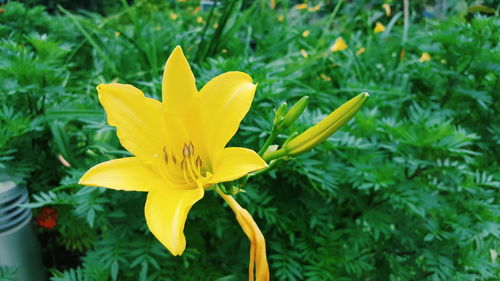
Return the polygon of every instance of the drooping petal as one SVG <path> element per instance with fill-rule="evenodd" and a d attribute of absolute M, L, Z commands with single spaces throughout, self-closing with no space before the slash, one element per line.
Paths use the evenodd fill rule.
<path fill-rule="evenodd" d="M 223 150 L 216 159 L 213 171 L 214 172 L 212 178 L 208 181 L 211 183 L 216 183 L 229 181 L 237 179 L 251 172 L 257 171 L 267 167 L 266 162 L 254 151 L 249 149 L 238 147 L 230 147 Z"/>
<path fill-rule="evenodd" d="M 159 186 L 151 190 L 148 194 L 145 207 L 145 216 L 148 227 L 158 240 L 174 255 L 181 255 L 185 249 L 186 245 L 186 240 L 183 231 L 188 212 L 193 205 L 195 203 L 203 197 L 204 189 L 200 186 L 193 189 L 180 189 L 167 186 Z"/>
<path fill-rule="evenodd" d="M 180 46 L 177 46 L 171 54 L 168 59 L 165 66 L 162 85 L 162 99 L 164 103 L 170 104 L 172 108 L 177 108 L 184 109 L 191 102 L 191 98 L 198 93 L 195 82 L 195 79 L 188 62 L 184 55 Z"/>
<path fill-rule="evenodd" d="M 237 131 L 241 121 L 248 111 L 253 100 L 256 87 L 252 82 L 251 77 L 244 73 L 240 72 L 227 72 L 216 77 L 209 81 L 200 91 L 200 101 L 203 107 L 204 120 L 204 129 L 209 133 L 207 136 L 207 149 L 210 151 L 219 151 L 224 148 L 227 143 Z"/>
<path fill-rule="evenodd" d="M 160 102 L 150 98 L 146 98 L 140 90 L 130 85 L 114 83 L 109 84 L 102 84 L 97 87 L 100 101 L 106 111 L 109 125 L 117 127 L 117 134 L 123 147 L 146 163 L 151 164 L 155 159 L 155 155 L 162 151 L 163 146 L 166 134 L 166 127 L 162 112 L 162 107 Z"/>
<path fill-rule="evenodd" d="M 136 157 L 128 157 L 124 158 L 116 159 L 101 163 L 93 167 L 84 174 L 78 183 L 82 185 L 104 187 L 118 190 L 135 191 L 150 191 L 156 183 L 160 180 L 160 176 L 154 172 Z"/>

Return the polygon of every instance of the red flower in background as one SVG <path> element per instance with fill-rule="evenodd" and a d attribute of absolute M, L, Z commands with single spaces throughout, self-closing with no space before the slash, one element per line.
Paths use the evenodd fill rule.
<path fill-rule="evenodd" d="M 51 229 L 57 225 L 58 214 L 56 210 L 52 208 L 48 207 L 43 207 L 38 216 L 35 220 L 38 226 L 48 229 Z"/>

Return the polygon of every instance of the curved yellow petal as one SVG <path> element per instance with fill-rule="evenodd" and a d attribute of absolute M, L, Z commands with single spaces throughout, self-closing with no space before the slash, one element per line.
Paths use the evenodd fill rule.
<path fill-rule="evenodd" d="M 153 188 L 160 179 L 160 175 L 155 173 L 141 162 L 137 157 L 128 157 L 107 161 L 99 164 L 93 167 L 85 173 L 79 181 L 79 184 L 83 185 L 104 187 L 118 190 L 135 191 L 148 191 Z"/>
<path fill-rule="evenodd" d="M 168 103 L 174 108 L 179 108 L 183 109 L 187 107 L 191 101 L 192 97 L 198 93 L 195 82 L 195 78 L 192 72 L 188 62 L 184 55 L 181 47 L 177 46 L 167 60 L 164 71 L 162 85 L 162 99 L 164 103 Z"/>
<path fill-rule="evenodd" d="M 193 189 L 176 189 L 165 184 L 165 186 L 158 186 L 151 190 L 148 194 L 145 207 L 145 216 L 148 227 L 158 240 L 174 255 L 181 255 L 185 249 L 186 245 L 186 240 L 183 231 L 188 212 L 193 205 L 203 197 L 204 191 L 203 187 L 199 186 Z"/>
<path fill-rule="evenodd" d="M 166 137 L 166 129 L 165 120 L 163 119 L 162 106 L 160 102 L 150 98 L 146 98 L 140 90 L 130 85 L 114 83 L 109 84 L 102 84 L 97 87 L 99 99 L 107 114 L 108 122 L 111 126 L 117 126 L 117 134 L 123 147 L 146 163 L 151 165 L 155 160 L 155 155 L 162 151 L 163 144 Z"/>
<path fill-rule="evenodd" d="M 216 183 L 229 181 L 237 179 L 251 172 L 257 171 L 267 167 L 266 162 L 254 151 L 249 149 L 238 147 L 230 147 L 224 149 L 218 156 L 214 164 L 213 175 L 209 182 L 213 184 Z"/>
<path fill-rule="evenodd" d="M 216 77 L 209 81 L 200 91 L 200 101 L 203 107 L 204 120 L 203 129 L 207 132 L 206 137 L 211 136 L 207 141 L 207 150 L 216 152 L 222 150 L 238 129 L 241 121 L 248 111 L 253 100 L 256 87 L 252 82 L 252 78 L 247 74 L 240 72 L 227 72 Z"/>

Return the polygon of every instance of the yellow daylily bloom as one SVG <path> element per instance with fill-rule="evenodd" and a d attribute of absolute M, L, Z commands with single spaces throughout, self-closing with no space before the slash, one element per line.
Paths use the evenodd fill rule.
<path fill-rule="evenodd" d="M 294 6 L 294 9 L 299 10 L 307 9 L 308 5 L 305 3 L 300 3 L 302 4 L 298 4 Z"/>
<path fill-rule="evenodd" d="M 384 31 L 385 30 L 385 26 L 381 23 L 380 22 L 376 22 L 376 25 L 374 29 L 374 33 L 379 33 Z"/>
<path fill-rule="evenodd" d="M 279 22 L 283 22 L 284 21 L 284 17 L 285 16 L 282 15 L 278 16 L 278 20 Z"/>
<path fill-rule="evenodd" d="M 319 11 L 321 7 L 320 4 L 317 4 L 317 5 L 309 7 L 308 10 L 310 12 L 314 12 Z"/>
<path fill-rule="evenodd" d="M 197 17 L 197 22 L 201 24 L 202 23 L 204 22 L 203 18 L 200 16 Z"/>
<path fill-rule="evenodd" d="M 305 58 L 308 58 L 308 54 L 306 50 L 305 49 L 301 49 L 300 51 L 301 55 Z"/>
<path fill-rule="evenodd" d="M 162 84 L 162 102 L 147 97 L 138 89 L 131 85 L 112 83 L 97 86 L 99 100 L 107 114 L 109 125 L 117 127 L 117 134 L 122 146 L 134 155 L 101 163 L 93 167 L 83 175 L 79 182 L 83 185 L 104 187 L 119 190 L 148 192 L 145 208 L 146 223 L 153 234 L 173 255 L 181 255 L 186 248 L 186 240 L 183 232 L 186 218 L 191 207 L 203 197 L 205 189 L 216 183 L 235 180 L 247 174 L 267 167 L 265 161 L 253 150 L 237 147 L 224 147 L 237 131 L 241 121 L 250 108 L 256 87 L 250 76 L 241 72 L 228 72 L 211 79 L 199 92 L 196 86 L 194 76 L 181 48 L 177 46 L 168 59 L 165 67 Z"/>
<path fill-rule="evenodd" d="M 426 61 L 430 61 L 431 59 L 431 55 L 430 57 L 429 53 L 425 52 L 423 53 L 422 54 L 419 60 L 422 63 Z"/>
<path fill-rule="evenodd" d="M 170 17 L 172 20 L 176 20 L 178 17 L 179 16 L 175 13 L 170 13 Z"/>
<path fill-rule="evenodd" d="M 330 50 L 331 52 L 335 52 L 344 50 L 348 48 L 348 46 L 345 41 L 344 41 L 342 37 L 338 37 L 332 46 L 331 46 Z"/>
<path fill-rule="evenodd" d="M 386 16 L 390 16 L 391 14 L 391 8 L 389 4 L 385 3 L 383 4 L 382 5 L 382 6 L 385 11 Z"/>
<path fill-rule="evenodd" d="M 270 0 L 270 8 L 273 9 L 275 8 L 276 4 L 275 0 Z"/>
<path fill-rule="evenodd" d="M 304 37 L 308 37 L 310 35 L 310 31 L 309 30 L 305 30 L 304 32 L 303 30 L 302 36 Z"/>
<path fill-rule="evenodd" d="M 361 48 L 357 51 L 356 50 L 356 55 L 358 55 L 358 56 L 366 51 L 366 48 L 363 47 Z"/>

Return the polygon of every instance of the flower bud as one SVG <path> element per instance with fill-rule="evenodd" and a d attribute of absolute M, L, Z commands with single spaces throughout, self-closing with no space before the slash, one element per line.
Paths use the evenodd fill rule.
<path fill-rule="evenodd" d="M 308 104 L 309 100 L 309 96 L 304 96 L 291 107 L 291 109 L 287 112 L 281 125 L 284 129 L 285 128 L 289 126 L 294 122 L 297 120 L 297 119 L 303 112 L 306 108 Z"/>
<path fill-rule="evenodd" d="M 285 150 L 288 155 L 295 155 L 307 151 L 326 140 L 330 136 L 350 120 L 359 110 L 369 95 L 367 92 L 360 94 L 348 101 L 331 113 L 324 119 L 295 138 L 293 139 L 285 145 Z"/>
<path fill-rule="evenodd" d="M 287 103 L 285 102 L 284 102 L 280 104 L 280 105 L 275 111 L 274 125 L 276 126 L 280 124 L 283 120 L 286 113 L 288 109 Z"/>

